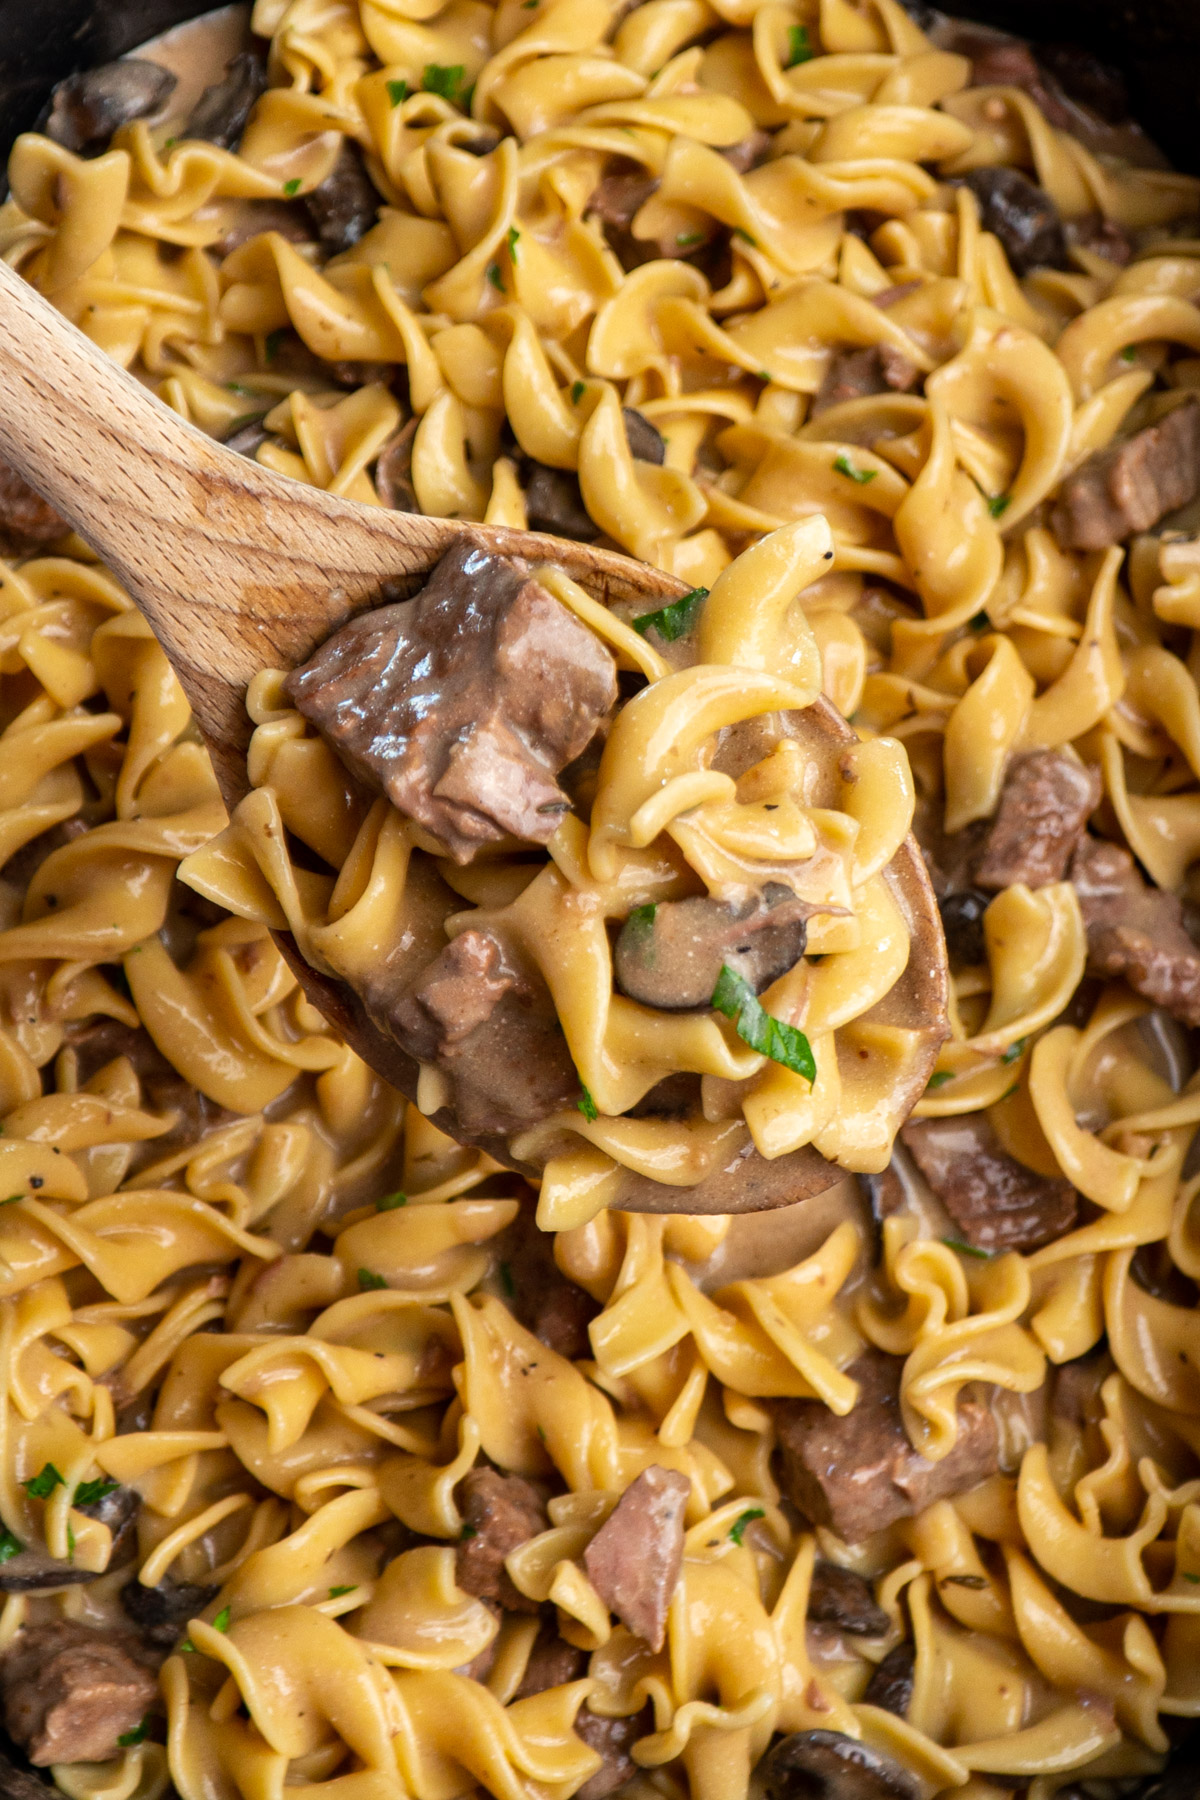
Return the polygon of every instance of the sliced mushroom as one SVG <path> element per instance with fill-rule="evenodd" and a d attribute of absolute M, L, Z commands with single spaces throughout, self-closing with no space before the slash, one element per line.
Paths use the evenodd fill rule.
<path fill-rule="evenodd" d="M 989 166 L 970 171 L 962 180 L 979 201 L 984 229 L 997 235 L 1016 274 L 1024 276 L 1037 266 L 1067 270 L 1070 264 L 1061 216 L 1050 195 L 1011 167 Z"/>
<path fill-rule="evenodd" d="M 961 966 L 976 966 L 986 961 L 986 948 L 983 927 L 983 916 L 994 896 L 973 888 L 949 892 L 939 900 L 939 909 L 949 954 L 953 962 Z"/>
<path fill-rule="evenodd" d="M 631 454 L 635 459 L 661 466 L 665 460 L 665 442 L 661 435 L 649 420 L 634 408 L 624 407 L 622 411 L 627 439 Z"/>
<path fill-rule="evenodd" d="M 336 161 L 328 177 L 306 197 L 306 204 L 318 237 L 323 247 L 333 255 L 353 247 L 377 221 L 380 197 L 366 170 L 358 145 L 349 139 L 344 139 Z"/>
<path fill-rule="evenodd" d="M 820 1730 L 793 1733 L 776 1744 L 762 1766 L 768 1800 L 917 1800 L 920 1791 L 917 1781 L 893 1759 L 842 1733 Z"/>
<path fill-rule="evenodd" d="M 224 440 L 225 446 L 248 458 L 255 458 L 258 450 L 271 434 L 266 429 L 262 415 L 252 417 L 242 422 Z"/>
<path fill-rule="evenodd" d="M 43 128 L 47 136 L 76 154 L 93 153 L 105 149 L 113 133 L 123 124 L 154 114 L 164 106 L 176 86 L 176 77 L 157 63 L 138 58 L 125 58 L 69 77 L 55 88 L 49 115 Z"/>
<path fill-rule="evenodd" d="M 869 1583 L 855 1572 L 824 1560 L 818 1560 L 814 1568 L 809 1592 L 808 1617 L 818 1623 L 834 1625 L 850 1635 L 881 1636 L 889 1629 L 888 1615 L 876 1602 Z"/>
<path fill-rule="evenodd" d="M 156 1586 L 145 1586 L 135 1578 L 126 1584 L 120 1595 L 122 1608 L 147 1643 L 166 1648 L 172 1648 L 185 1625 L 192 1619 L 198 1617 L 217 1591 L 215 1586 L 165 1581 Z"/>
<path fill-rule="evenodd" d="M 864 1702 L 895 1714 L 902 1718 L 906 1717 L 912 1700 L 914 1684 L 915 1652 L 913 1645 L 907 1641 L 899 1644 L 887 1655 L 874 1671 L 864 1697 Z"/>
<path fill-rule="evenodd" d="M 533 461 L 523 463 L 526 511 L 529 528 L 581 542 L 594 542 L 602 533 L 591 518 L 584 505 L 577 476 L 571 471 L 555 468 Z"/>
<path fill-rule="evenodd" d="M 376 466 L 376 488 L 385 505 L 394 510 L 415 514 L 420 510 L 412 480 L 412 458 L 414 438 L 419 421 L 413 417 L 388 439 L 380 453 Z"/>
<path fill-rule="evenodd" d="M 92 1582 L 98 1579 L 97 1573 L 53 1558 L 43 1545 L 32 1544 L 26 1546 L 0 1566 L 0 1593 L 36 1592 Z M 108 1569 L 119 1567 L 133 1547 L 134 1527 L 140 1501 L 136 1491 L 126 1487 L 118 1487 L 96 1501 L 78 1506 L 75 1510 L 108 1526 L 113 1538 Z"/>
<path fill-rule="evenodd" d="M 613 953 L 616 985 L 628 997 L 662 1011 L 697 1010 L 709 1006 L 723 965 L 732 968 L 759 992 L 797 963 L 805 948 L 808 920 L 815 909 L 781 884 L 768 884 L 761 897 L 738 907 L 703 895 L 639 908 L 624 922 Z"/>
<path fill-rule="evenodd" d="M 234 150 L 239 144 L 252 110 L 266 88 L 266 69 L 263 58 L 248 50 L 230 60 L 223 79 L 205 90 L 189 116 L 183 131 L 184 136 L 211 142 L 227 150 Z"/>

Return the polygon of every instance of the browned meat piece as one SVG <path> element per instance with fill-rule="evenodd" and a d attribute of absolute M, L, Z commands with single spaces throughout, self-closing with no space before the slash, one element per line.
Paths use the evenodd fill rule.
<path fill-rule="evenodd" d="M 146 1643 L 169 1651 L 177 1643 L 186 1625 L 192 1620 L 200 1617 L 205 1607 L 217 1592 L 217 1587 L 165 1581 L 156 1586 L 145 1586 L 135 1578 L 122 1587 L 120 1597 L 122 1608 Z"/>
<path fill-rule="evenodd" d="M 587 1657 L 584 1652 L 567 1643 L 558 1633 L 554 1617 L 544 1622 L 534 1643 L 520 1684 L 513 1698 L 520 1699 L 581 1678 L 586 1673 Z"/>
<path fill-rule="evenodd" d="M 694 1010 L 709 1007 L 723 965 L 730 966 L 760 992 L 799 961 L 806 944 L 807 921 L 815 909 L 781 884 L 768 884 L 761 900 L 752 899 L 740 905 L 700 895 L 636 909 L 623 924 L 613 955 L 617 989 L 632 999 L 661 1010 Z"/>
<path fill-rule="evenodd" d="M 655 178 L 647 176 L 640 165 L 625 172 L 610 173 L 604 176 L 588 198 L 587 210 L 596 216 L 603 226 L 627 232 L 636 214 L 660 185 Z"/>
<path fill-rule="evenodd" d="M 787 1497 L 813 1522 L 830 1526 L 847 1542 L 856 1543 L 901 1518 L 915 1514 L 937 1500 L 968 1489 L 995 1472 L 998 1466 L 998 1431 L 989 1407 L 970 1399 L 959 1404 L 957 1441 L 947 1457 L 933 1464 L 912 1448 L 900 1417 L 899 1392 L 903 1359 L 870 1349 L 848 1371 L 861 1386 L 857 1403 L 848 1415 L 838 1418 L 819 1400 L 789 1400 L 776 1403 L 775 1413 L 782 1465 L 782 1484 Z"/>
<path fill-rule="evenodd" d="M 529 459 L 523 459 L 521 469 L 525 495 L 526 514 L 529 528 L 581 542 L 593 542 L 602 535 L 584 506 L 577 475 L 572 471 L 553 468 Z"/>
<path fill-rule="evenodd" d="M 1060 1365 L 1053 1371 L 1051 1409 L 1054 1418 L 1081 1427 L 1095 1422 L 1100 1415 L 1099 1390 L 1115 1366 L 1106 1350 L 1101 1349 Z"/>
<path fill-rule="evenodd" d="M 757 126 L 747 137 L 721 151 L 721 155 L 740 173 L 745 174 L 766 160 L 772 141 L 771 133 Z"/>
<path fill-rule="evenodd" d="M 1061 751 L 1045 749 L 1015 758 L 1007 772 L 1000 801 L 975 872 L 975 885 L 984 890 L 999 890 L 1021 882 L 1033 889 L 1063 880 L 1076 846 L 1102 793 L 1098 772 Z"/>
<path fill-rule="evenodd" d="M 1189 503 L 1200 491 L 1200 401 L 1191 395 L 1156 424 L 1088 458 L 1064 483 L 1050 520 L 1059 544 L 1065 549 L 1099 550 L 1124 541 L 1135 532 L 1151 530 L 1165 515 Z"/>
<path fill-rule="evenodd" d="M 623 407 L 622 414 L 631 455 L 636 459 L 662 466 L 665 460 L 665 441 L 654 425 L 640 412 L 634 408 Z"/>
<path fill-rule="evenodd" d="M 118 1057 L 127 1057 L 140 1081 L 142 1105 L 151 1112 L 177 1114 L 176 1122 L 170 1131 L 135 1148 L 131 1169 L 166 1156 L 179 1145 L 196 1142 L 210 1130 L 231 1121 L 236 1115 L 202 1095 L 176 1071 L 142 1027 L 130 1027 L 112 1018 L 67 1025 L 66 1046 L 76 1051 L 76 1082 L 82 1088 L 103 1068 Z"/>
<path fill-rule="evenodd" d="M 864 1703 L 876 1706 L 905 1719 L 912 1700 L 914 1683 L 915 1651 L 913 1644 L 906 1641 L 895 1646 L 876 1668 L 863 1697 Z"/>
<path fill-rule="evenodd" d="M 412 479 L 412 465 L 413 443 L 420 420 L 414 417 L 401 427 L 388 439 L 381 452 L 376 465 L 376 485 L 380 497 L 390 509 L 416 514 L 420 509 Z"/>
<path fill-rule="evenodd" d="M 0 1677 L 6 1730 L 36 1766 L 105 1760 L 117 1753 L 119 1736 L 137 1727 L 156 1696 L 155 1659 L 135 1638 L 63 1619 L 23 1628 L 0 1664 Z"/>
<path fill-rule="evenodd" d="M 4 463 L 0 463 L 0 555 L 29 555 L 63 537 L 71 529 L 51 506 L 40 497 L 16 471 Z"/>
<path fill-rule="evenodd" d="M 587 1574 L 598 1595 L 634 1634 L 644 1639 L 656 1652 L 663 1648 L 669 1605 L 679 1579 L 682 1562 L 685 1512 L 691 1484 L 682 1474 L 652 1464 L 625 1491 L 610 1517 L 588 1545 L 584 1557 Z"/>
<path fill-rule="evenodd" d="M 1057 1239 L 1075 1224 L 1079 1198 L 1070 1183 L 1036 1174 L 1005 1152 L 986 1116 L 977 1113 L 956 1117 L 910 1121 L 900 1133 L 923 1175 L 952 1218 L 965 1243 L 993 1253 L 1010 1249 L 1032 1250 Z"/>
<path fill-rule="evenodd" d="M 1066 222 L 1065 229 L 1068 243 L 1071 247 L 1093 252 L 1123 267 L 1131 261 L 1134 249 L 1133 243 L 1126 231 L 1115 221 L 1107 219 L 1099 211 Z"/>
<path fill-rule="evenodd" d="M 363 612 L 338 631 L 285 684 L 289 696 L 358 777 L 442 842 L 454 860 L 468 863 L 482 846 L 513 838 L 547 844 L 570 803 L 554 776 L 588 746 L 618 698 L 615 661 L 605 645 L 529 575 L 525 563 L 489 552 L 466 537 L 445 554 L 416 599 Z"/>
<path fill-rule="evenodd" d="M 943 894 L 938 903 L 949 955 L 953 964 L 960 967 L 972 967 L 986 962 L 986 946 L 983 928 L 983 917 L 994 896 L 973 888 L 966 888 Z"/>
<path fill-rule="evenodd" d="M 813 417 L 836 405 L 860 398 L 892 391 L 910 393 L 920 381 L 920 371 L 903 353 L 890 343 L 859 349 L 844 349 L 835 352 L 813 402 L 811 413 Z"/>
<path fill-rule="evenodd" d="M 577 1736 L 603 1757 L 602 1766 L 577 1792 L 573 1800 L 605 1800 L 638 1772 L 630 1753 L 634 1743 L 654 1730 L 651 1707 L 626 1717 L 603 1718 L 592 1712 L 585 1701 L 576 1717 L 574 1728 Z"/>
<path fill-rule="evenodd" d="M 600 1309 L 591 1296 L 560 1272 L 553 1255 L 554 1235 L 538 1229 L 532 1206 L 522 1205 L 518 1217 L 502 1239 L 500 1268 L 509 1307 L 522 1324 L 550 1348 L 569 1359 L 578 1360 L 591 1354 L 588 1326 Z"/>
<path fill-rule="evenodd" d="M 920 1789 L 917 1780 L 889 1756 L 841 1733 L 814 1729 L 786 1736 L 773 1747 L 762 1765 L 767 1800 L 918 1800 Z"/>
<path fill-rule="evenodd" d="M 254 107 L 267 85 L 265 59 L 254 52 L 243 52 L 229 61 L 223 79 L 206 89 L 190 114 L 182 133 L 184 137 L 208 141 L 231 152 L 237 148 Z"/>
<path fill-rule="evenodd" d="M 1182 925 L 1182 906 L 1177 896 L 1150 886 L 1142 877 L 1129 853 L 1117 845 L 1086 836 L 1075 851 L 1070 874 L 1077 893 L 1087 934 L 1089 973 L 1106 978 L 1123 978 L 1137 992 L 1191 1026 L 1200 1025 L 1200 950 Z"/>
<path fill-rule="evenodd" d="M 880 1636 L 888 1631 L 890 1622 L 886 1613 L 876 1602 L 869 1583 L 853 1571 L 824 1560 L 818 1560 L 814 1567 L 808 1602 L 808 1618 L 818 1623 L 835 1626 L 853 1636 Z"/>
<path fill-rule="evenodd" d="M 42 129 L 46 135 L 75 154 L 94 154 L 106 148 L 113 133 L 123 124 L 160 112 L 177 85 L 176 77 L 157 63 L 138 58 L 125 58 L 68 77 L 55 88 L 50 112 Z"/>
<path fill-rule="evenodd" d="M 972 171 L 961 179 L 979 201 L 984 229 L 997 235 L 1016 274 L 1025 275 L 1036 267 L 1066 268 L 1070 267 L 1062 221 L 1050 195 L 1015 170 L 1004 166 L 987 166 Z"/>
<path fill-rule="evenodd" d="M 532 1485 L 516 1475 L 504 1476 L 494 1469 L 482 1467 L 471 1470 L 459 1486 L 459 1505 L 464 1519 L 463 1534 L 456 1551 L 456 1582 L 466 1592 L 497 1603 L 510 1610 L 536 1612 L 539 1606 L 516 1589 L 504 1568 L 504 1559 L 521 1545 L 549 1527 L 541 1497 Z"/>
<path fill-rule="evenodd" d="M 343 142 L 333 169 L 323 182 L 304 198 L 319 241 L 331 255 L 351 249 L 376 223 L 381 199 L 367 171 L 358 145 L 347 137 Z"/>
<path fill-rule="evenodd" d="M 385 1022 L 399 1042 L 421 1061 L 436 1063 L 454 1084 L 453 1106 L 464 1129 L 472 1133 L 510 1132 L 540 1120 L 579 1098 L 579 1079 L 546 984 L 535 967 L 516 967 L 506 956 L 498 940 L 489 933 L 471 929 L 454 940 L 425 971 L 416 990 L 393 1005 Z"/>

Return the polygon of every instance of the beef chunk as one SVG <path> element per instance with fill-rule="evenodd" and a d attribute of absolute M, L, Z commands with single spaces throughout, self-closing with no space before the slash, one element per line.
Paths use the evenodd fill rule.
<path fill-rule="evenodd" d="M 999 890 L 1020 882 L 1033 889 L 1062 881 L 1090 814 L 1100 802 L 1101 786 L 1098 773 L 1062 751 L 1045 749 L 1016 758 L 1008 769 L 996 814 L 975 871 L 975 883 L 980 889 Z"/>
<path fill-rule="evenodd" d="M 851 1635 L 876 1636 L 885 1634 L 889 1628 L 888 1616 L 875 1600 L 868 1582 L 853 1571 L 824 1560 L 818 1560 L 814 1567 L 808 1602 L 808 1617 L 815 1622 L 834 1626 Z"/>
<path fill-rule="evenodd" d="M 1065 549 L 1098 550 L 1125 541 L 1132 533 L 1149 530 L 1169 513 L 1191 502 L 1200 490 L 1200 401 L 1191 395 L 1156 424 L 1090 457 L 1064 482 L 1051 516 L 1051 525 L 1060 545 Z"/>
<path fill-rule="evenodd" d="M 554 1236 L 537 1228 L 533 1207 L 523 1204 L 518 1216 L 501 1241 L 502 1273 L 507 1272 L 511 1295 L 507 1296 L 509 1307 L 522 1324 L 551 1349 L 573 1361 L 591 1355 L 588 1326 L 600 1309 L 590 1295 L 560 1272 L 553 1255 Z"/>
<path fill-rule="evenodd" d="M 946 1209 L 965 1242 L 989 1253 L 1011 1249 L 1032 1250 L 1057 1239 L 1075 1224 L 1079 1197 L 1068 1181 L 1041 1176 L 1012 1158 L 1002 1147 L 988 1119 L 981 1113 L 956 1117 L 911 1121 L 902 1128 L 902 1138 L 929 1184 Z"/>
<path fill-rule="evenodd" d="M 669 1604 L 681 1573 L 685 1512 L 691 1484 L 683 1474 L 651 1464 L 626 1490 L 608 1520 L 587 1546 L 584 1557 L 587 1574 L 598 1595 L 634 1634 L 644 1639 L 656 1652 L 663 1648 Z"/>
<path fill-rule="evenodd" d="M 120 1596 L 122 1608 L 146 1643 L 167 1650 L 176 1644 L 184 1627 L 193 1619 L 198 1618 L 218 1590 L 213 1586 L 166 1581 L 154 1586 L 146 1586 L 134 1578 L 122 1588 Z"/>
<path fill-rule="evenodd" d="M 254 107 L 267 86 L 265 62 L 260 55 L 248 51 L 235 56 L 228 64 L 223 79 L 206 89 L 190 114 L 183 131 L 184 137 L 211 142 L 231 152 L 237 148 Z"/>
<path fill-rule="evenodd" d="M 1045 43 L 1038 46 L 1037 59 L 1043 70 L 1047 71 L 1070 98 L 1110 124 L 1119 125 L 1130 117 L 1129 93 L 1125 79 L 1121 71 L 1081 45 L 1068 43 Z"/>
<path fill-rule="evenodd" d="M 0 554 L 19 556 L 32 554 L 63 537 L 71 529 L 66 521 L 26 483 L 16 470 L 0 462 Z"/>
<path fill-rule="evenodd" d="M 454 1110 L 463 1129 L 472 1133 L 511 1132 L 543 1119 L 579 1097 L 579 1080 L 548 989 L 537 968 L 513 965 L 495 937 L 485 931 L 467 930 L 454 940 L 424 972 L 415 991 L 394 1005 L 386 1024 L 398 1041 L 422 1062 L 435 1063 L 452 1081 Z"/>
<path fill-rule="evenodd" d="M 55 88 L 49 114 L 42 129 L 46 135 L 75 154 L 94 155 L 106 149 L 113 133 L 128 122 L 158 113 L 177 86 L 175 75 L 155 62 L 134 58 L 125 58 L 66 78 Z"/>
<path fill-rule="evenodd" d="M 1087 934 L 1089 973 L 1105 978 L 1123 978 L 1137 992 L 1191 1026 L 1200 1026 L 1200 950 L 1183 926 L 1181 902 L 1175 895 L 1150 886 L 1142 877 L 1129 853 L 1117 845 L 1086 836 L 1075 852 L 1070 873 L 1077 893 Z"/>
<path fill-rule="evenodd" d="M 775 1413 L 782 1465 L 782 1484 L 787 1497 L 812 1521 L 832 1527 L 846 1542 L 855 1543 L 947 1496 L 969 1489 L 998 1468 L 998 1431 L 989 1407 L 970 1399 L 959 1404 L 957 1442 L 947 1457 L 933 1464 L 912 1448 L 902 1422 L 898 1397 L 903 1359 L 870 1349 L 848 1371 L 861 1387 L 856 1405 L 848 1415 L 838 1418 L 819 1400 L 789 1400 L 776 1403 Z"/>
<path fill-rule="evenodd" d="M 880 344 L 861 349 L 844 349 L 835 352 L 812 404 L 813 417 L 836 405 L 863 397 L 894 391 L 908 393 L 917 387 L 921 373 L 904 353 L 891 344 Z"/>
<path fill-rule="evenodd" d="M 581 1678 L 586 1672 L 587 1657 L 584 1652 L 569 1644 L 559 1635 L 554 1618 L 550 1617 L 543 1622 L 533 1646 L 520 1685 L 512 1698 L 520 1699 Z"/>
<path fill-rule="evenodd" d="M 351 249 L 377 222 L 380 197 L 366 170 L 358 145 L 346 137 L 330 173 L 323 182 L 305 197 L 305 203 L 320 243 L 332 255 Z"/>
<path fill-rule="evenodd" d="M 482 1467 L 471 1470 L 459 1486 L 459 1505 L 464 1519 L 463 1534 L 456 1551 L 456 1582 L 466 1592 L 497 1603 L 510 1610 L 536 1612 L 539 1606 L 516 1589 L 503 1566 L 505 1557 L 549 1526 L 541 1497 L 532 1485 L 516 1475 L 506 1476 L 491 1468 Z"/>
<path fill-rule="evenodd" d="M 530 529 L 582 542 L 593 542 L 602 534 L 584 507 L 577 475 L 572 471 L 553 468 L 526 458 L 522 465 L 522 477 L 525 483 L 526 516 Z"/>
<path fill-rule="evenodd" d="M 21 1631 L 0 1664 L 0 1677 L 6 1730 L 36 1766 L 105 1760 L 117 1753 L 119 1735 L 136 1728 L 156 1696 L 155 1659 L 132 1638 L 72 1621 L 61 1620 L 26 1627 Z"/>
<path fill-rule="evenodd" d="M 380 497 L 389 508 L 409 513 L 416 513 L 420 511 L 412 478 L 413 441 L 420 421 L 414 417 L 401 427 L 388 439 L 380 453 L 376 466 L 376 486 Z"/>
<path fill-rule="evenodd" d="M 636 909 L 623 924 L 613 953 L 617 989 L 632 999 L 661 1010 L 693 1010 L 709 1007 L 723 964 L 741 974 L 759 993 L 798 962 L 805 948 L 807 921 L 815 909 L 781 884 L 768 884 L 762 896 L 737 905 L 700 895 Z"/>
<path fill-rule="evenodd" d="M 574 1728 L 577 1736 L 603 1757 L 602 1767 L 576 1792 L 575 1800 L 604 1800 L 639 1772 L 631 1754 L 633 1744 L 654 1730 L 652 1711 L 648 1705 L 638 1713 L 624 1717 L 602 1717 L 592 1712 L 586 1702 L 576 1717 Z"/>
<path fill-rule="evenodd" d="M 777 1743 L 762 1764 L 767 1800 L 918 1800 L 919 1782 L 889 1756 L 839 1732 L 820 1730 L 793 1733 Z"/>
<path fill-rule="evenodd" d="M 633 408 L 623 407 L 622 414 L 631 455 L 636 459 L 662 466 L 665 460 L 665 442 L 661 435 L 649 420 L 640 412 Z"/>
<path fill-rule="evenodd" d="M 941 897 L 938 904 L 949 955 L 952 962 L 959 966 L 976 966 L 986 961 L 986 946 L 983 928 L 983 916 L 993 896 L 973 887 L 948 892 Z"/>
<path fill-rule="evenodd" d="M 613 708 L 617 697 L 616 662 L 602 642 L 530 576 L 525 563 L 494 554 L 465 537 L 445 554 L 416 599 L 362 613 L 336 632 L 306 665 L 287 676 L 286 690 L 298 709 L 318 727 L 352 772 L 437 837 L 457 862 L 469 862 L 481 846 L 512 838 L 547 844 L 570 802 L 553 777 L 588 745 Z"/>
<path fill-rule="evenodd" d="M 902 1718 L 906 1718 L 913 1696 L 915 1661 L 915 1648 L 911 1642 L 905 1641 L 895 1646 L 875 1669 L 863 1697 L 864 1703 L 879 1707 Z"/>
<path fill-rule="evenodd" d="M 1061 218 L 1049 195 L 1013 168 L 989 165 L 972 171 L 961 179 L 979 201 L 984 229 L 997 235 L 1016 274 L 1023 275 L 1037 267 L 1066 268 L 1070 266 Z"/>

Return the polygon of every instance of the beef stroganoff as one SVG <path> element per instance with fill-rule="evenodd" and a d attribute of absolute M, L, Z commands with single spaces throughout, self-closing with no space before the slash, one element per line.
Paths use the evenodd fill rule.
<path fill-rule="evenodd" d="M 1099 65 L 884 0 L 806 2 L 258 0 L 246 39 L 230 11 L 204 78 L 175 39 L 59 88 L 45 126 L 13 147 L 2 253 L 89 335 L 201 428 L 273 468 L 361 501 L 613 543 L 679 577 L 692 593 L 649 619 L 602 612 L 552 568 L 443 567 L 424 595 L 354 621 L 300 673 L 265 672 L 252 690 L 251 793 L 229 820 L 167 660 L 123 591 L 14 474 L 4 472 L 0 735 L 3 1450 L 0 1456 L 0 1685 L 8 1734 L 74 1800 L 261 1800 L 287 1787 L 356 1796 L 895 1800 L 1120 1799 L 1154 1774 L 1200 1702 L 1200 1226 L 1196 1214 L 1200 713 L 1193 632 L 1200 630 L 1200 183 L 1165 168 Z M 795 1207 L 744 1216 L 625 1211 L 621 1183 L 671 1160 L 697 1189 L 706 1144 L 736 1130 L 767 1165 L 817 1146 L 836 1185 Z M 914 814 L 951 954 L 950 1037 L 914 1045 L 884 1010 L 912 960 L 887 867 Z M 419 1107 L 379 1082 L 308 1003 L 270 933 L 286 925 L 311 961 L 368 989 L 423 1065 Z M 853 723 L 840 764 L 817 785 L 803 709 L 819 690 Z M 450 632 L 439 738 L 403 712 Z M 450 1090 L 492 1149 L 454 1144 L 429 1117 Z M 884 1067 L 874 1089 L 828 1086 L 864 1046 Z M 536 637 L 547 681 L 534 693 L 504 646 Z"/>

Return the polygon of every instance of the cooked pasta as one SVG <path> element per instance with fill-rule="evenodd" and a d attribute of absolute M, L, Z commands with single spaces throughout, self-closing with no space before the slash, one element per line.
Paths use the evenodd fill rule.
<path fill-rule="evenodd" d="M 826 1783 L 863 1800 L 1126 1798 L 1200 1714 L 1200 1073 L 1200 951 L 1189 934 L 1200 854 L 1200 307 L 1200 183 L 1167 169 L 1135 127 L 1089 111 L 1020 43 L 886 0 L 751 5 L 739 0 L 257 0 L 247 44 L 214 95 L 135 65 L 72 90 L 13 151 L 0 248 L 69 317 L 187 418 L 279 471 L 361 501 L 610 541 L 704 591 L 666 619 L 605 612 L 551 567 L 536 579 L 624 700 L 542 849 L 466 857 L 383 794 L 363 793 L 276 670 L 252 687 L 251 794 L 229 819 L 174 675 L 127 594 L 13 475 L 0 487 L 0 1229 L 0 1689 L 9 1733 L 73 1800 L 264 1800 L 285 1788 L 340 1798 L 786 1800 Z M 500 920 L 551 989 L 571 1053 L 558 1110 L 518 1133 L 459 1146 L 438 1128 L 445 1078 L 431 1059 L 409 1104 L 348 1050 L 301 990 L 272 933 L 288 928 L 313 966 L 368 988 L 448 936 Z M 765 863 L 820 909 L 759 1011 L 806 1038 L 811 1077 L 756 1048 L 708 1005 L 670 1011 L 614 991 L 609 922 L 730 888 Z M 912 818 L 935 885 L 950 955 L 950 1036 L 917 1044 L 887 1008 L 914 960 L 890 865 Z M 755 1213 L 633 1211 L 637 1180 L 688 1189 L 751 1141 L 765 1165 L 811 1145 L 840 1167 L 803 1203 Z M 851 722 L 835 782 L 802 724 L 818 690 Z M 702 1088 L 700 1109 L 645 1114 L 645 1095 L 679 1070 Z M 738 731 L 753 743 L 731 774 L 719 747 Z M 146 52 L 184 70 L 179 39 Z"/>

